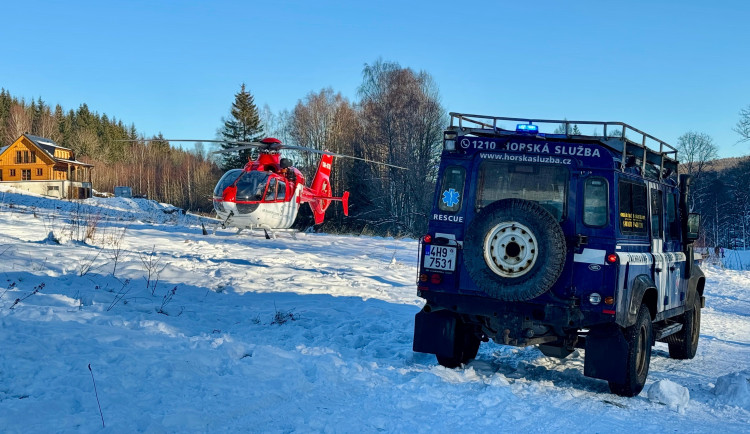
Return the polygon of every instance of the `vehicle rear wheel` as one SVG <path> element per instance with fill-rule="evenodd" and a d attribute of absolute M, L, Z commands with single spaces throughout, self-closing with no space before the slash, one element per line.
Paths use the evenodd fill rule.
<path fill-rule="evenodd" d="M 549 212 L 535 202 L 519 199 L 502 199 L 484 208 L 470 224 L 465 238 L 463 256 L 466 267 L 471 278 L 478 287 L 492 297 L 505 301 L 526 301 L 539 296 L 551 288 L 562 273 L 566 257 L 566 244 L 564 235 L 559 223 Z"/>
<path fill-rule="evenodd" d="M 652 323 L 650 313 L 648 308 L 645 304 L 641 304 L 636 322 L 633 326 L 627 327 L 622 331 L 628 346 L 626 365 L 625 383 L 619 383 L 609 382 L 609 387 L 612 393 L 622 396 L 629 397 L 638 395 L 642 390 L 645 384 L 649 369 L 652 345 L 653 340 L 652 335 Z"/>
<path fill-rule="evenodd" d="M 682 330 L 666 338 L 668 344 L 670 357 L 676 359 L 691 359 L 695 357 L 698 345 L 700 330 L 701 312 L 699 297 L 696 297 L 693 308 L 682 315 L 682 321 L 683 326 Z"/>
<path fill-rule="evenodd" d="M 453 369 L 462 365 L 468 363 L 476 357 L 480 343 L 480 339 L 476 335 L 472 329 L 459 320 L 457 324 L 455 335 L 454 353 L 450 356 L 446 356 L 436 355 L 438 363 L 442 366 Z"/>

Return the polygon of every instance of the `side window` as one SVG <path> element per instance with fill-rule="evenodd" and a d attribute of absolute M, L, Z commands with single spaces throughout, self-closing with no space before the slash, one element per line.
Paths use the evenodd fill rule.
<path fill-rule="evenodd" d="M 656 189 L 651 189 L 651 217 L 652 237 L 657 238 L 663 238 L 663 193 Z"/>
<path fill-rule="evenodd" d="M 606 179 L 599 177 L 593 177 L 586 180 L 584 186 L 584 204 L 583 223 L 588 226 L 599 227 L 607 226 L 608 214 L 608 184 Z"/>
<path fill-rule="evenodd" d="M 286 188 L 286 184 L 282 181 L 278 181 L 277 194 L 276 198 L 277 200 L 281 200 L 285 199 Z"/>
<path fill-rule="evenodd" d="M 676 198 L 675 194 L 667 194 L 667 211 L 666 218 L 668 230 L 667 235 L 668 240 L 675 240 L 679 239 L 680 235 L 680 224 L 677 218 L 676 205 Z"/>
<path fill-rule="evenodd" d="M 438 201 L 438 208 L 442 211 L 454 213 L 460 211 L 463 200 L 463 196 L 465 177 L 465 168 L 458 166 L 449 166 L 444 171 L 441 185 L 440 194 Z"/>
<path fill-rule="evenodd" d="M 277 179 L 273 178 L 269 180 L 265 200 L 270 201 L 275 200 L 276 188 L 276 180 Z"/>
<path fill-rule="evenodd" d="M 620 181 L 618 185 L 619 203 L 619 224 L 621 232 L 626 235 L 647 235 L 646 221 L 647 209 L 647 190 L 645 185 L 638 184 L 626 181 Z"/>

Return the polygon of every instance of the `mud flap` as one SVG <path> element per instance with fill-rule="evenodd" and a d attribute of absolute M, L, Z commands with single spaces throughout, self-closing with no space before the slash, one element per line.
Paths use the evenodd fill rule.
<path fill-rule="evenodd" d="M 614 324 L 609 326 L 592 328 L 586 338 L 584 368 L 584 376 L 601 379 L 617 383 L 624 383 L 626 380 L 626 375 L 628 351 L 628 345 L 620 328 Z"/>
<path fill-rule="evenodd" d="M 457 322 L 456 316 L 449 311 L 444 310 L 428 313 L 423 310 L 416 314 L 415 321 L 413 348 L 415 352 L 429 353 L 447 357 L 451 357 L 454 353 L 455 337 Z"/>

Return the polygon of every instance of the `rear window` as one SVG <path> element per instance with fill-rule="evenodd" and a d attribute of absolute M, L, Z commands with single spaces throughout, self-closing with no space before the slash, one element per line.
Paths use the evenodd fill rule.
<path fill-rule="evenodd" d="M 463 194 L 465 178 L 465 168 L 458 166 L 449 166 L 444 170 L 440 193 L 440 197 L 438 200 L 438 206 L 441 211 L 456 213 L 460 210 L 463 199 Z"/>
<path fill-rule="evenodd" d="M 477 207 L 482 208 L 502 199 L 517 198 L 536 202 L 548 211 L 558 220 L 562 220 L 565 215 L 565 199 L 567 195 L 568 175 L 568 168 L 563 166 L 527 165 L 514 163 L 492 162 L 483 162 L 480 167 L 477 196 Z"/>

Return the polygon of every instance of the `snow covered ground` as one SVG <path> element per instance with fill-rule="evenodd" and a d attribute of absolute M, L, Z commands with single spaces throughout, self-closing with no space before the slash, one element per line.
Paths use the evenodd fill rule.
<path fill-rule="evenodd" d="M 198 216 L 162 212 L 170 207 L 141 199 L 90 199 L 79 203 L 48 199 L 0 189 L 0 432 L 366 432 L 554 431 L 575 432 L 748 432 L 750 425 L 750 272 L 707 267 L 707 300 L 697 357 L 687 362 L 668 359 L 666 344 L 656 344 L 647 386 L 638 397 L 627 399 L 610 394 L 605 382 L 584 377 L 581 351 L 562 361 L 545 357 L 535 348 L 518 349 L 490 343 L 482 345 L 477 360 L 458 370 L 440 368 L 433 356 L 411 352 L 413 319 L 421 304 L 415 293 L 417 242 L 409 240 L 311 234 L 267 240 L 257 235 L 221 231 L 204 237 Z M 106 428 L 102 428 L 97 392 Z"/>

